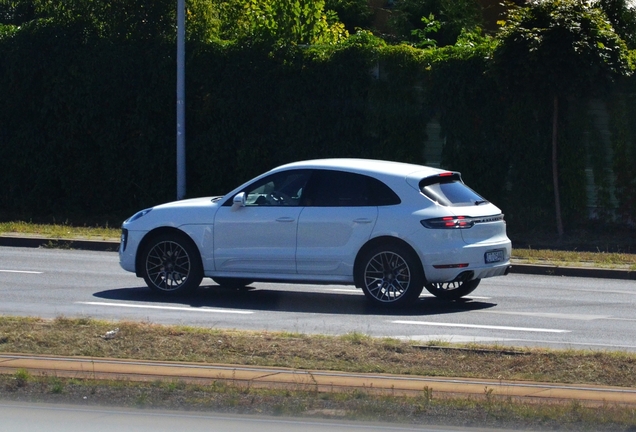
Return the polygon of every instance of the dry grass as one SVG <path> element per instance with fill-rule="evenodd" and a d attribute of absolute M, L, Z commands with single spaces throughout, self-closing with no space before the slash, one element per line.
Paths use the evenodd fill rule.
<path fill-rule="evenodd" d="M 13 375 L 0 376 L 0 397 L 5 400 L 52 403 L 69 403 L 87 406 L 118 406 L 165 410 L 181 410 L 222 413 L 327 418 L 387 423 L 397 423 L 417 425 L 443 425 L 461 427 L 478 427 L 482 430 L 500 428 L 510 430 L 624 431 L 632 431 L 636 424 L 636 410 L 632 407 L 609 405 L 598 407 L 587 407 L 576 402 L 558 404 L 525 403 L 509 399 L 499 399 L 486 394 L 480 397 L 456 398 L 438 398 L 434 392 L 425 390 L 415 397 L 378 396 L 361 390 L 318 394 L 314 392 L 294 389 L 262 389 L 221 382 L 203 385 L 177 381 L 133 382 L 66 379 L 53 376 L 33 376 L 22 369 Z"/>
<path fill-rule="evenodd" d="M 267 332 L 252 332 L 219 330 L 126 322 L 112 323 L 87 319 L 58 318 L 54 320 L 27 318 L 0 317 L 0 351 L 5 352 L 142 359 L 288 367 L 306 369 L 440 376 L 495 378 L 506 380 L 531 380 L 549 382 L 591 384 L 634 387 L 636 383 L 636 354 L 564 350 L 526 349 L 515 352 L 495 347 L 489 350 L 428 349 L 392 339 L 378 339 L 355 333 L 339 337 Z M 105 332 L 119 327 L 117 337 L 109 340 L 102 338 Z"/>

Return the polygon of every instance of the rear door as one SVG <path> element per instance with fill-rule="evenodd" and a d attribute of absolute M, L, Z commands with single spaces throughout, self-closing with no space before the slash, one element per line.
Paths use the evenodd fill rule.
<path fill-rule="evenodd" d="M 333 170 L 317 170 L 313 174 L 304 194 L 302 203 L 304 207 L 299 219 L 296 259 L 298 274 L 345 276 L 352 276 L 355 257 L 358 251 L 371 235 L 378 217 L 379 190 L 388 187 L 373 178 L 355 173 Z M 395 195 L 389 190 L 389 194 Z"/>

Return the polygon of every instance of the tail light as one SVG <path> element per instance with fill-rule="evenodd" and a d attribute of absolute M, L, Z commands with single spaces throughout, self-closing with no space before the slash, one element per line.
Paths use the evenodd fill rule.
<path fill-rule="evenodd" d="M 421 223 L 425 228 L 434 229 L 467 229 L 472 227 L 475 223 L 475 219 L 465 216 L 449 216 L 445 217 L 435 218 L 423 220 L 422 219 Z"/>

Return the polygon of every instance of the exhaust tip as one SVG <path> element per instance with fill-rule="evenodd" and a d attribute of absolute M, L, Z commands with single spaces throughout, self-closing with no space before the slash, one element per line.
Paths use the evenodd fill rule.
<path fill-rule="evenodd" d="M 504 273 L 504 275 L 508 275 L 510 272 L 512 268 L 512 265 L 509 265 L 506 269 Z"/>
<path fill-rule="evenodd" d="M 469 271 L 465 271 L 459 274 L 452 282 L 463 282 L 471 280 L 474 278 L 474 271 L 470 270 Z"/>

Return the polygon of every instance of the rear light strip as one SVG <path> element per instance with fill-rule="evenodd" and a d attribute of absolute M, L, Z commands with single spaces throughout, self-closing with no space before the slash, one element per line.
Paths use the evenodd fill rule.
<path fill-rule="evenodd" d="M 453 216 L 448 216 L 444 217 L 421 220 L 421 224 L 426 228 L 433 229 L 469 229 L 478 223 L 497 222 L 505 220 L 503 214 L 496 215 L 483 217 Z"/>
<path fill-rule="evenodd" d="M 465 268 L 469 266 L 469 264 L 467 263 L 462 263 L 458 264 L 451 264 L 437 265 L 433 265 L 434 268 L 438 269 L 442 269 L 461 268 Z"/>

